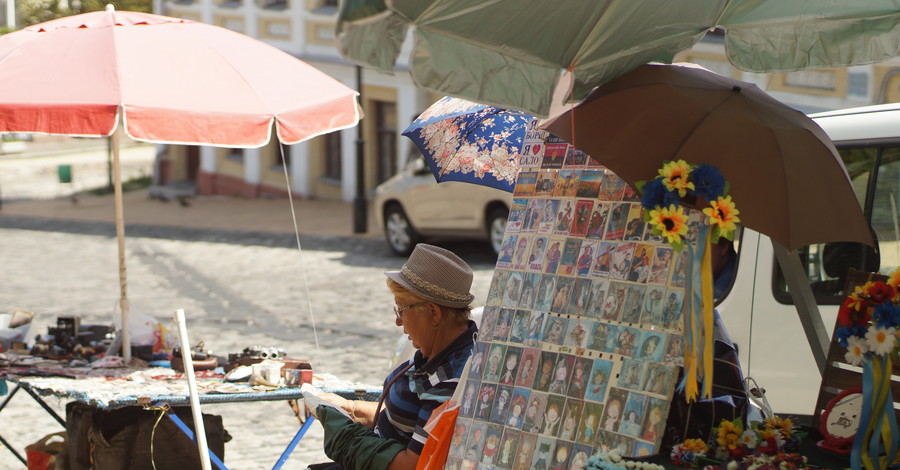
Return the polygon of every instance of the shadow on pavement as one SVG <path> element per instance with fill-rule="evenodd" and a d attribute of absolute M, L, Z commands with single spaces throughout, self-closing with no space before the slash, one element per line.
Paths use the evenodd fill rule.
<path fill-rule="evenodd" d="M 204 242 L 282 248 L 297 248 L 296 235 L 291 234 L 257 231 L 227 230 L 173 226 L 148 225 L 132 223 L 125 226 L 126 238 L 150 238 L 196 242 Z M 384 240 L 378 238 L 314 235 L 300 234 L 300 242 L 303 250 L 344 252 L 345 256 L 340 261 L 346 265 L 366 267 L 383 267 L 387 269 L 399 269 L 406 259 L 393 255 Z M 115 223 L 4 215 L 0 215 L 0 229 L 15 229 L 78 234 L 115 238 Z M 436 240 L 430 242 L 456 253 L 474 268 L 489 269 L 495 265 L 496 258 L 485 242 L 451 240 L 453 241 Z"/>

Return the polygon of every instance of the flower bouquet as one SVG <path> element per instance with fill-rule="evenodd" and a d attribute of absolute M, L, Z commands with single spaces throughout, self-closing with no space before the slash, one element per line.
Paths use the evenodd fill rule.
<path fill-rule="evenodd" d="M 675 465 L 685 468 L 697 468 L 702 460 L 706 457 L 708 447 L 702 439 L 686 439 L 683 443 L 674 445 L 669 456 Z"/>
<path fill-rule="evenodd" d="M 640 191 L 645 221 L 649 223 L 654 235 L 664 237 L 678 253 L 687 246 L 688 251 L 689 273 L 685 298 L 684 333 L 684 380 L 678 387 L 683 388 L 688 402 L 694 401 L 701 392 L 700 382 L 704 398 L 712 395 L 713 350 L 713 292 L 711 244 L 718 242 L 721 236 L 731 241 L 739 219 L 739 212 L 728 194 L 729 184 L 717 168 L 709 164 L 692 165 L 683 160 L 665 162 L 653 180 L 637 182 L 636 187 Z M 696 239 L 686 244 L 684 238 L 688 233 L 688 216 L 684 210 L 685 205 L 702 210 L 706 223 L 701 225 Z"/>
<path fill-rule="evenodd" d="M 854 470 L 882 468 L 895 461 L 900 445 L 900 434 L 894 412 L 891 385 L 892 364 L 898 355 L 898 338 L 900 327 L 900 267 L 884 281 L 869 282 L 857 287 L 844 301 L 838 311 L 838 327 L 835 332 L 840 345 L 848 348 L 845 357 L 848 363 L 863 367 L 862 379 L 863 401 L 860 423 L 851 448 L 851 465 Z"/>
<path fill-rule="evenodd" d="M 811 468 L 807 465 L 806 458 L 797 453 L 801 436 L 795 429 L 790 419 L 771 416 L 761 423 L 753 423 L 745 429 L 741 419 L 730 421 L 724 419 L 714 431 L 715 439 L 707 445 L 699 439 L 690 439 L 672 448 L 671 458 L 674 464 L 687 468 L 701 468 L 705 470 L 779 470 Z"/>

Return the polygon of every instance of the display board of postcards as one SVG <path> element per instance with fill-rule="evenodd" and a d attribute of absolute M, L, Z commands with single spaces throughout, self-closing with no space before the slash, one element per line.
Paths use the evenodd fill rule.
<path fill-rule="evenodd" d="M 638 195 L 621 179 L 567 143 L 534 128 L 528 132 L 503 245 L 492 281 L 469 374 L 461 380 L 462 400 L 447 465 L 449 469 L 481 468 L 485 464 L 500 468 L 525 469 L 582 468 L 594 450 L 620 449 L 625 456 L 656 455 L 682 357 L 682 304 L 687 270 L 685 252 L 678 254 L 659 237 L 652 235 L 643 217 Z"/>

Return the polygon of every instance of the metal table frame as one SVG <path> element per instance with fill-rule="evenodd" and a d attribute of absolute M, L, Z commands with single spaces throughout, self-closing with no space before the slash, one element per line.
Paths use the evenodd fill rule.
<path fill-rule="evenodd" d="M 115 409 L 133 406 L 147 407 L 151 405 L 155 407 L 165 406 L 167 415 L 186 436 L 196 443 L 194 433 L 172 410 L 172 406 L 190 406 L 190 397 L 186 395 L 161 395 L 146 397 L 140 397 L 124 394 L 104 404 L 90 399 L 80 392 L 34 387 L 26 381 L 20 381 L 29 377 L 10 377 L 6 379 L 13 383 L 13 387 L 0 405 L 0 413 L 20 389 L 24 389 L 43 409 L 65 428 L 67 423 L 44 400 L 42 396 L 54 396 L 70 399 L 100 409 Z M 201 404 L 231 403 L 265 401 L 302 400 L 302 394 L 299 388 L 282 388 L 271 391 L 221 394 L 200 394 L 199 399 Z M 311 426 L 314 418 L 311 414 L 304 421 L 275 464 L 273 470 L 280 469 Z M 347 398 L 370 400 L 377 400 L 382 389 L 369 388 L 356 390 L 340 389 L 324 389 Z M 9 444 L 7 440 L 0 436 L 0 442 L 16 456 L 23 464 L 27 465 L 27 460 Z M 221 459 L 209 450 L 210 460 L 221 470 L 228 470 Z"/>
<path fill-rule="evenodd" d="M 66 427 L 65 420 L 60 417 L 41 397 L 28 387 L 24 387 L 15 382 L 13 387 L 6 396 L 2 403 L 0 403 L 0 413 L 4 409 L 13 397 L 20 389 L 24 389 L 43 409 L 65 428 Z M 0 435 L 0 442 L 9 450 L 14 454 L 17 459 L 27 466 L 27 460 L 4 438 Z"/>

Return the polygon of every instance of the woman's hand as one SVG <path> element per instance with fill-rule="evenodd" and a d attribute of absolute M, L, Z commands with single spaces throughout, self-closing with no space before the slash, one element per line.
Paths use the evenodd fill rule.
<path fill-rule="evenodd" d="M 335 404 L 342 408 L 346 411 L 350 412 L 350 401 L 344 398 L 339 395 L 332 393 L 324 393 L 317 395 L 320 398 L 326 400 Z"/>
<path fill-rule="evenodd" d="M 331 393 L 324 393 L 317 396 L 335 404 L 350 414 L 353 420 L 367 427 L 371 427 L 374 423 L 374 417 L 377 403 L 359 400 L 349 400 L 344 398 L 339 395 Z M 315 410 L 308 410 L 310 413 L 315 414 Z"/>

